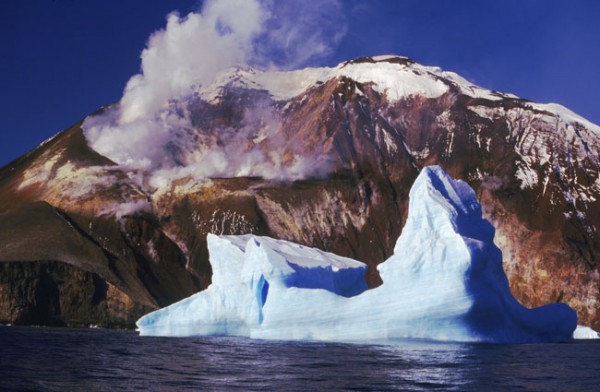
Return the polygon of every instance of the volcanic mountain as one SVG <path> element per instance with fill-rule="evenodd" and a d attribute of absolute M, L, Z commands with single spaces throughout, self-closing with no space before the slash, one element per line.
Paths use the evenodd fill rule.
<path fill-rule="evenodd" d="M 132 127 L 120 103 L 112 104 L 60 133 L 0 170 L 0 322 L 23 324 L 131 326 L 139 316 L 206 288 L 212 282 L 206 242 L 207 234 L 257 234 L 288 240 L 367 262 L 367 283 L 374 288 L 381 282 L 375 266 L 389 257 L 406 219 L 409 189 L 423 166 L 438 164 L 454 177 L 467 181 L 476 191 L 486 218 L 496 227 L 496 243 L 503 253 L 504 266 L 514 296 L 527 307 L 561 301 L 576 309 L 580 322 L 600 329 L 600 172 L 599 168 L 600 128 L 558 104 L 540 104 L 474 85 L 454 73 L 422 65 L 402 56 L 357 58 L 334 67 L 281 72 L 237 68 L 225 70 L 210 85 L 194 86 L 187 95 L 167 101 L 146 127 Z"/>

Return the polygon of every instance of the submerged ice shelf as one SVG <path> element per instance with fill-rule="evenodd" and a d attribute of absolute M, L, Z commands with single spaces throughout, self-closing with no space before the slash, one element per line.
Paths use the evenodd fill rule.
<path fill-rule="evenodd" d="M 562 302 L 527 310 L 512 296 L 502 265 L 502 253 L 493 243 L 494 227 L 482 218 L 481 207 L 473 190 L 465 182 L 452 180 L 439 166 L 423 168 L 411 189 L 408 219 L 391 257 L 378 267 L 383 283 L 380 287 L 368 291 L 364 279 L 366 266 L 361 262 L 285 241 L 255 236 L 207 236 L 214 281 L 209 288 L 177 303 L 144 316 L 137 323 L 141 335 L 182 336 L 205 335 L 232 335 L 266 339 L 380 342 L 408 338 L 460 341 L 503 342 L 546 342 L 570 340 L 577 325 L 577 314 Z"/>

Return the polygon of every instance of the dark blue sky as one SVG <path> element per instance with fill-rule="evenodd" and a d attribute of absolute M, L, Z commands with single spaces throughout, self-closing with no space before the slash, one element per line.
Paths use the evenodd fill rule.
<path fill-rule="evenodd" d="M 600 125 L 600 1 L 592 0 L 363 0 L 342 1 L 346 15 L 348 32 L 333 54 L 313 65 L 333 65 L 348 59 L 366 55 L 397 54 L 408 56 L 426 65 L 436 65 L 459 74 L 484 87 L 509 92 L 538 102 L 558 102 Z M 1 0 L 0 8 L 0 167 L 27 152 L 52 135 L 74 123 L 101 106 L 118 100 L 129 77 L 139 71 L 139 56 L 151 32 L 164 27 L 166 13 L 175 9 L 184 14 L 196 9 L 200 3 L 196 0 L 144 1 L 124 0 Z"/>

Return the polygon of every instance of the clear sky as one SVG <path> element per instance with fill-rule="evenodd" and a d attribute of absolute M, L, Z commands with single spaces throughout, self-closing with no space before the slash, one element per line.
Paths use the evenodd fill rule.
<path fill-rule="evenodd" d="M 600 0 L 341 0 L 341 15 L 327 20 L 336 24 L 327 28 L 328 34 L 334 34 L 337 23 L 345 34 L 328 55 L 307 61 L 305 65 L 334 65 L 342 61 L 366 55 L 397 54 L 410 57 L 423 64 L 434 65 L 455 72 L 484 87 L 512 93 L 538 102 L 557 102 L 600 125 Z M 201 2 L 194 0 L 84 0 L 0 0 L 0 167 L 35 147 L 44 140 L 81 119 L 102 106 L 119 100 L 128 79 L 140 70 L 140 55 L 151 33 L 165 26 L 166 15 L 174 9 L 183 15 L 200 8 Z"/>

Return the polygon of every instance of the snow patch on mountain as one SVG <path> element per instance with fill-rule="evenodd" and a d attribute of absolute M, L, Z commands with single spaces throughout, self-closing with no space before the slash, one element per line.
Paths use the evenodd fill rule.
<path fill-rule="evenodd" d="M 477 86 L 469 82 L 455 73 L 444 71 L 437 67 L 430 67 L 411 62 L 401 63 L 396 60 L 409 60 L 404 57 L 391 55 L 371 57 L 369 62 L 348 62 L 342 63 L 335 67 L 309 68 L 291 71 L 261 71 L 250 68 L 234 68 L 224 71 L 215 79 L 214 83 L 200 89 L 199 92 L 204 99 L 210 101 L 219 96 L 224 86 L 229 84 L 237 87 L 252 88 L 266 90 L 277 101 L 285 101 L 300 95 L 310 88 L 335 78 L 345 77 L 362 84 L 371 84 L 374 90 L 385 96 L 391 103 L 412 96 L 419 96 L 427 98 L 436 98 L 448 92 L 448 86 L 449 82 L 458 88 L 463 94 L 476 98 L 491 100 L 498 100 L 508 97 L 517 98 L 513 95 L 494 92 Z"/>
<path fill-rule="evenodd" d="M 141 200 L 136 200 L 122 203 L 114 204 L 107 208 L 102 211 L 99 215 L 115 215 L 117 220 L 121 220 L 124 216 L 128 216 L 138 214 L 143 212 L 145 213 L 149 213 L 153 211 L 152 205 L 149 201 L 144 199 L 139 199 Z"/>
<path fill-rule="evenodd" d="M 347 77 L 359 83 L 366 84 L 373 83 L 373 89 L 383 95 L 385 95 L 390 102 L 395 102 L 401 99 L 411 96 L 420 96 L 426 98 L 435 98 L 440 96 L 447 92 L 448 88 L 441 80 L 429 76 L 421 66 L 417 67 L 383 61 L 375 63 L 352 63 L 343 65 L 337 68 L 331 75 L 331 77 Z"/>
<path fill-rule="evenodd" d="M 551 113 L 557 116 L 562 119 L 566 123 L 572 124 L 575 123 L 580 123 L 586 128 L 591 131 L 599 137 L 600 137 L 600 126 L 593 123 L 560 104 L 554 103 L 549 103 L 545 104 L 532 102 L 529 102 L 525 105 L 537 110 Z"/>
<path fill-rule="evenodd" d="M 444 71 L 437 67 L 427 67 L 430 73 L 444 79 L 451 81 L 454 85 L 458 87 L 463 94 L 477 99 L 484 99 L 492 101 L 500 100 L 506 98 L 519 98 L 512 94 L 493 91 L 478 86 L 470 82 L 454 72 Z"/>
<path fill-rule="evenodd" d="M 527 102 L 524 107 L 508 108 L 479 105 L 470 106 L 468 108 L 482 118 L 504 122 L 508 128 L 507 141 L 514 145 L 514 149 L 521 158 L 516 164 L 515 176 L 520 182 L 523 189 L 532 189 L 542 182 L 544 195 L 547 191 L 553 191 L 550 201 L 554 203 L 556 197 L 561 197 L 571 203 L 570 199 L 586 203 L 594 198 L 588 195 L 600 193 L 600 187 L 592 183 L 588 189 L 582 187 L 577 177 L 579 170 L 598 167 L 600 144 L 600 128 L 558 104 L 538 104 Z M 548 189 L 549 177 L 558 176 L 565 189 Z M 598 178 L 597 171 L 590 176 Z"/>
<path fill-rule="evenodd" d="M 47 181 L 51 178 L 52 172 L 56 163 L 60 160 L 62 155 L 64 151 L 62 150 L 50 157 L 46 160 L 41 160 L 40 164 L 33 166 L 25 171 L 23 174 L 22 179 L 18 187 L 19 190 L 23 189 L 37 183 L 42 183 Z"/>

